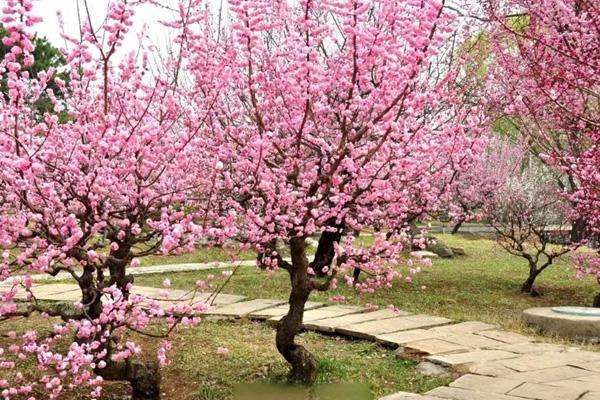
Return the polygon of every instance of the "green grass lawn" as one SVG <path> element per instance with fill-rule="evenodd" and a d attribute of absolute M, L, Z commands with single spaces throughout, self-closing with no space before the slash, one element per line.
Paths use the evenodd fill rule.
<path fill-rule="evenodd" d="M 416 370 L 416 362 L 398 358 L 393 351 L 366 341 L 352 340 L 334 336 L 325 336 L 311 332 L 302 333 L 297 341 L 312 350 L 318 361 L 320 373 L 317 382 L 310 386 L 289 386 L 287 381 L 288 365 L 275 348 L 275 332 L 268 324 L 246 321 L 218 321 L 205 321 L 194 327 L 181 329 L 171 336 L 173 347 L 169 354 L 171 365 L 161 368 L 162 380 L 161 384 L 162 398 L 182 400 L 230 400 L 236 387 L 251 384 L 276 385 L 287 390 L 304 392 L 303 400 L 313 399 L 326 400 L 322 397 L 314 395 L 327 389 L 329 385 L 358 385 L 350 389 L 362 391 L 368 397 L 362 396 L 357 399 L 368 400 L 399 391 L 424 392 L 449 383 L 451 379 L 424 376 Z M 35 330 L 41 335 L 50 330 L 54 321 L 35 318 L 5 323 L 2 328 L 13 329 L 19 334 L 27 330 Z M 125 382 L 105 382 L 102 400 L 128 400 L 129 387 Z M 144 348 L 143 357 L 154 358 L 159 341 L 133 334 L 132 338 Z M 67 390 L 60 398 L 64 400 L 89 400 L 88 389 L 74 388 Z M 35 363 L 28 359 L 20 365 L 19 370 L 27 377 L 39 375 Z M 38 398 L 44 398 L 43 387 L 35 387 L 34 392 Z M 217 348 L 222 346 L 229 350 L 225 356 L 217 355 Z M 0 348 L 9 345 L 7 339 L 0 336 Z M 67 351 L 69 339 L 60 343 L 63 351 Z M 7 375 L 13 372 L 0 370 L 0 379 Z"/>
<path fill-rule="evenodd" d="M 490 240 L 458 235 L 438 235 L 437 237 L 450 245 L 464 248 L 468 255 L 449 259 L 435 259 L 433 267 L 417 274 L 412 284 L 399 282 L 390 290 L 382 290 L 370 295 L 359 296 L 352 288 L 341 287 L 334 292 L 311 294 L 311 301 L 327 301 L 334 294 L 346 295 L 350 304 L 361 304 L 372 303 L 383 307 L 392 304 L 407 311 L 437 315 L 460 320 L 478 320 L 497 324 L 506 329 L 533 333 L 521 324 L 521 312 L 529 307 L 564 305 L 590 305 L 600 287 L 593 279 L 576 280 L 570 267 L 568 255 L 538 277 L 537 287 L 544 293 L 543 297 L 533 298 L 520 293 L 520 286 L 527 276 L 527 263 L 521 258 L 510 255 Z M 241 267 L 229 282 L 223 292 L 240 294 L 253 298 L 287 298 L 289 289 L 287 273 L 282 270 L 269 275 L 252 267 Z M 191 288 L 196 280 L 205 278 L 207 274 L 219 275 L 221 270 L 172 274 L 170 277 L 174 288 Z M 136 285 L 159 286 L 165 277 L 161 275 L 145 275 L 136 277 Z"/>

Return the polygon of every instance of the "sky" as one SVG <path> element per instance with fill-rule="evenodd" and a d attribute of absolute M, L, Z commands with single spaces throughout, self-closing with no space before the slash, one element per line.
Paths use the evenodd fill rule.
<path fill-rule="evenodd" d="M 34 0 L 34 7 L 35 15 L 42 17 L 43 21 L 35 27 L 35 31 L 41 36 L 45 36 L 55 47 L 65 47 L 65 41 L 61 37 L 60 26 L 57 14 L 58 10 L 62 15 L 66 33 L 74 37 L 79 37 L 79 28 L 78 7 L 82 17 L 86 16 L 83 0 Z M 158 22 L 164 20 L 170 20 L 172 12 L 149 5 L 143 5 L 135 8 L 134 25 L 124 44 L 125 50 L 136 50 L 136 33 L 140 32 L 144 24 L 147 24 L 151 40 L 160 48 L 166 48 L 171 40 L 168 30 Z M 108 0 L 87 0 L 94 27 L 99 26 L 106 14 Z M 218 8 L 221 0 L 208 0 L 212 7 Z M 176 0 L 162 0 L 161 4 L 177 4 Z"/>

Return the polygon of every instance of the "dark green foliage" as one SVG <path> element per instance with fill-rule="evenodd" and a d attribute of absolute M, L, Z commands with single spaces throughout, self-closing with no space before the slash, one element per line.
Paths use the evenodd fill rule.
<path fill-rule="evenodd" d="M 29 67 L 23 69 L 28 72 L 31 77 L 36 77 L 38 73 L 46 71 L 52 67 L 55 71 L 54 77 L 62 80 L 68 83 L 69 75 L 65 68 L 66 60 L 62 53 L 45 38 L 36 35 L 32 41 L 35 47 L 33 54 L 34 58 L 34 63 Z M 35 103 L 36 113 L 41 119 L 44 113 L 53 112 L 53 106 L 51 101 L 47 96 L 43 96 Z M 57 99 L 61 99 L 64 97 L 59 89 L 54 78 L 48 82 L 48 89 L 52 89 Z M 0 83 L 0 92 L 7 97 L 8 90 L 5 76 L 1 76 Z M 0 41 L 0 59 L 4 59 L 5 56 L 11 49 Z M 0 39 L 9 35 L 4 27 L 0 25 Z M 66 115 L 61 114 L 60 118 L 63 123 L 66 119 Z"/>

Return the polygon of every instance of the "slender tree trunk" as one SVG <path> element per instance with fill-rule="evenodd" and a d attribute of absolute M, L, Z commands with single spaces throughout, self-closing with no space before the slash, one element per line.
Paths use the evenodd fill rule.
<path fill-rule="evenodd" d="M 279 322 L 276 333 L 276 345 L 279 352 L 290 364 L 292 369 L 290 374 L 292 379 L 307 382 L 312 382 L 316 379 L 318 371 L 317 363 L 313 355 L 302 346 L 295 343 L 295 337 L 301 331 L 305 304 L 309 297 L 311 290 L 307 272 L 308 264 L 305 253 L 305 243 L 303 238 L 292 238 L 290 243 L 292 260 L 292 264 L 289 272 L 291 281 L 291 293 L 289 299 L 289 311 Z"/>
<path fill-rule="evenodd" d="M 579 242 L 585 239 L 586 235 L 587 225 L 585 220 L 583 219 L 578 219 L 574 221 L 573 221 L 571 230 L 570 235 L 570 240 L 572 243 L 575 242 Z"/>
<path fill-rule="evenodd" d="M 462 219 L 455 224 L 451 232 L 453 235 L 458 233 L 462 225 L 465 221 Z"/>
<path fill-rule="evenodd" d="M 593 307 L 600 308 L 600 292 L 595 298 L 593 303 Z"/>
<path fill-rule="evenodd" d="M 540 274 L 535 265 L 530 264 L 530 268 L 529 275 L 527 279 L 523 284 L 521 288 L 521 293 L 527 293 L 534 297 L 540 296 L 540 293 L 535 289 L 534 284 L 537 277 Z"/>

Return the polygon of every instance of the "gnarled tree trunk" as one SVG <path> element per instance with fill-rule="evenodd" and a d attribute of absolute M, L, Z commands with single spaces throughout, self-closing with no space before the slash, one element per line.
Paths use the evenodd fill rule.
<path fill-rule="evenodd" d="M 307 271 L 308 263 L 305 252 L 305 242 L 303 238 L 292 238 L 290 243 L 292 262 L 289 271 L 292 289 L 289 299 L 289 311 L 280 321 L 277 327 L 276 336 L 276 345 L 278 350 L 281 354 L 291 366 L 291 378 L 298 381 L 311 382 L 317 378 L 318 369 L 316 360 L 312 354 L 302 346 L 295 343 L 295 337 L 301 331 L 305 304 L 309 297 L 311 289 Z"/>
<path fill-rule="evenodd" d="M 536 279 L 540 272 L 535 265 L 530 265 L 530 269 L 528 278 L 523 284 L 521 288 L 521 292 L 530 294 L 533 297 L 537 297 L 541 294 L 535 289 L 534 284 Z"/>
<path fill-rule="evenodd" d="M 122 254 L 111 254 L 104 266 L 109 270 L 110 278 L 107 283 L 104 278 L 102 268 L 97 270 L 91 265 L 86 266 L 78 282 L 82 292 L 82 303 L 87 305 L 87 315 L 94 320 L 99 317 L 102 311 L 102 285 L 110 286 L 116 284 L 126 298 L 129 294 L 128 284 L 133 282 L 133 275 L 126 275 L 126 268 L 131 259 L 128 247 Z M 158 362 L 143 362 L 135 360 L 128 360 L 124 362 L 110 362 L 110 344 L 106 343 L 105 348 L 108 352 L 105 369 L 96 368 L 95 373 L 108 381 L 126 381 L 130 383 L 132 390 L 132 400 L 160 400 L 160 385 L 161 377 Z M 96 271 L 98 280 L 93 278 Z"/>
<path fill-rule="evenodd" d="M 160 383 L 161 377 L 158 362 L 144 362 L 134 360 L 122 362 L 109 362 L 104 369 L 96 369 L 96 373 L 104 379 L 108 381 L 126 381 L 130 382 L 132 389 L 132 400 L 160 400 Z"/>

